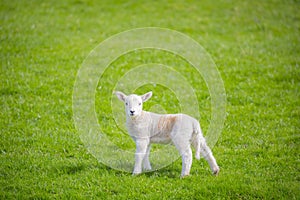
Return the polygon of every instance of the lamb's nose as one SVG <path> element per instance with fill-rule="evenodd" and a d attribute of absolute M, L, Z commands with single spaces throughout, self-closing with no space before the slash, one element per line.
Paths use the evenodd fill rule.
<path fill-rule="evenodd" d="M 131 110 L 130 109 L 130 113 L 133 114 L 134 114 L 135 111 Z"/>

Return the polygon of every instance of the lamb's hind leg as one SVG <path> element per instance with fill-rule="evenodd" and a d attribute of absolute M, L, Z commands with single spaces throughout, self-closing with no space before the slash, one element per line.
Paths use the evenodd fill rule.
<path fill-rule="evenodd" d="M 218 175 L 218 174 L 220 170 L 219 166 L 218 166 L 216 161 L 212 153 L 210 148 L 208 147 L 204 138 L 203 138 L 201 142 L 201 153 L 202 155 L 209 164 L 212 171 L 214 175 Z"/>
<path fill-rule="evenodd" d="M 182 169 L 181 176 L 182 178 L 186 176 L 189 176 L 192 163 L 192 151 L 190 147 L 189 146 L 182 152 L 181 157 L 182 155 Z"/>
<path fill-rule="evenodd" d="M 176 136 L 173 138 L 173 142 L 176 147 L 178 150 L 182 158 L 182 167 L 181 176 L 182 178 L 189 175 L 192 163 L 192 152 L 189 141 L 185 141 L 185 139 L 180 137 L 179 136 L 179 135 L 173 134 Z"/>

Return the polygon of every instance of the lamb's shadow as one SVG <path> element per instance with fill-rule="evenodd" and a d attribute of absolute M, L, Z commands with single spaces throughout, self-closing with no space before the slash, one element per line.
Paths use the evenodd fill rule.
<path fill-rule="evenodd" d="M 180 171 L 174 169 L 166 168 L 164 169 L 162 169 L 154 171 L 149 172 L 145 172 L 144 175 L 145 176 L 149 178 L 153 178 L 157 177 L 158 178 L 163 178 L 161 177 L 165 178 L 176 179 L 180 177 Z"/>
<path fill-rule="evenodd" d="M 65 163 L 59 166 L 55 166 L 53 170 L 58 174 L 66 174 L 71 175 L 83 172 L 83 171 L 87 171 L 95 169 L 97 169 L 97 171 L 108 171 L 112 170 L 112 169 L 106 166 L 99 163 L 94 164 L 81 162 L 79 163 L 76 162 L 72 163 Z"/>
<path fill-rule="evenodd" d="M 72 175 L 84 172 L 82 171 L 94 171 L 100 175 L 111 175 L 121 177 L 129 177 L 127 176 L 137 177 L 137 178 L 141 176 L 149 178 L 159 178 L 176 179 L 180 178 L 181 166 L 180 160 L 178 160 L 178 161 L 170 165 L 160 169 L 152 171 L 145 171 L 140 175 L 133 176 L 131 172 L 125 171 L 120 171 L 100 163 L 93 163 L 77 162 L 73 162 L 65 163 L 59 166 L 54 167 L 55 172 L 58 174 L 65 174 Z M 133 166 L 129 166 L 132 167 L 133 170 Z"/>
<path fill-rule="evenodd" d="M 76 163 L 66 163 L 58 167 L 54 167 L 57 174 L 65 174 L 72 175 L 83 172 L 84 171 L 91 171 L 96 170 L 99 175 L 104 174 L 110 174 L 114 176 L 122 177 L 126 176 L 139 177 L 141 176 L 149 178 L 159 178 L 176 179 L 180 178 L 181 166 L 182 165 L 178 162 L 179 163 L 174 163 L 170 165 L 160 169 L 152 171 L 144 171 L 142 174 L 133 176 L 131 172 L 117 170 L 103 164 L 99 163 L 86 163 L 82 162 L 78 163 L 74 162 Z M 193 172 L 197 174 L 200 173 L 205 173 L 204 169 L 200 171 L 202 172 Z"/>

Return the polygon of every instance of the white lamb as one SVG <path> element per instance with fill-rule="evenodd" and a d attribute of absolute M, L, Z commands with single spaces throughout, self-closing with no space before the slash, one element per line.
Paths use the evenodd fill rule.
<path fill-rule="evenodd" d="M 200 159 L 200 152 L 207 161 L 214 175 L 218 174 L 220 169 L 210 149 L 207 145 L 205 139 L 202 134 L 199 122 L 195 119 L 185 114 L 166 114 L 162 115 L 144 111 L 142 109 L 143 102 L 147 101 L 152 96 L 152 92 L 149 92 L 141 96 L 134 94 L 128 95 L 128 96 L 121 92 L 114 92 L 118 98 L 125 103 L 126 121 L 127 128 L 130 135 L 136 143 L 135 164 L 133 172 L 134 175 L 142 173 L 142 165 L 145 170 L 151 170 L 150 160 L 149 162 L 150 144 L 153 143 L 167 143 L 172 142 L 176 147 L 182 157 L 182 167 L 181 178 L 189 175 L 192 162 L 192 155 L 191 144 L 195 149 L 196 159 Z"/>

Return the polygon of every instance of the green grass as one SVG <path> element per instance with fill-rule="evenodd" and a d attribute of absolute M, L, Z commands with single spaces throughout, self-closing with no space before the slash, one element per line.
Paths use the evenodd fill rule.
<path fill-rule="evenodd" d="M 0 7 L 1 66 L 0 71 L 0 187 L 0 199 L 180 199 L 299 199 L 300 164 L 299 155 L 300 125 L 300 71 L 299 67 L 300 57 L 300 26 L 299 1 L 294 0 L 240 1 L 129 1 L 82 1 L 78 0 L 58 1 L 36 1 L 1 0 Z M 218 177 L 211 176 L 208 166 L 204 161 L 194 161 L 190 177 L 182 180 L 178 178 L 181 168 L 180 160 L 163 169 L 136 177 L 124 172 L 115 171 L 99 163 L 85 148 L 74 125 L 72 109 L 72 93 L 77 71 L 91 50 L 102 41 L 112 35 L 129 29 L 149 26 L 170 28 L 181 32 L 195 39 L 211 54 L 223 79 L 227 95 L 227 117 L 222 134 L 213 150 L 222 170 Z M 200 120 L 204 130 L 208 129 L 210 112 L 209 95 L 205 86 L 199 86 L 204 92 L 198 94 L 199 101 L 203 103 L 203 115 Z M 152 53 L 143 52 L 138 55 L 128 55 L 115 62 L 115 66 L 125 66 L 129 63 L 142 63 L 146 60 L 155 58 Z M 155 91 L 158 98 L 165 88 L 159 88 Z M 169 59 L 166 63 L 175 65 L 180 61 Z M 172 95 L 167 93 L 165 101 L 171 100 Z M 163 60 L 163 56 L 158 53 L 157 60 Z M 99 101 L 96 107 L 100 110 Z"/>

